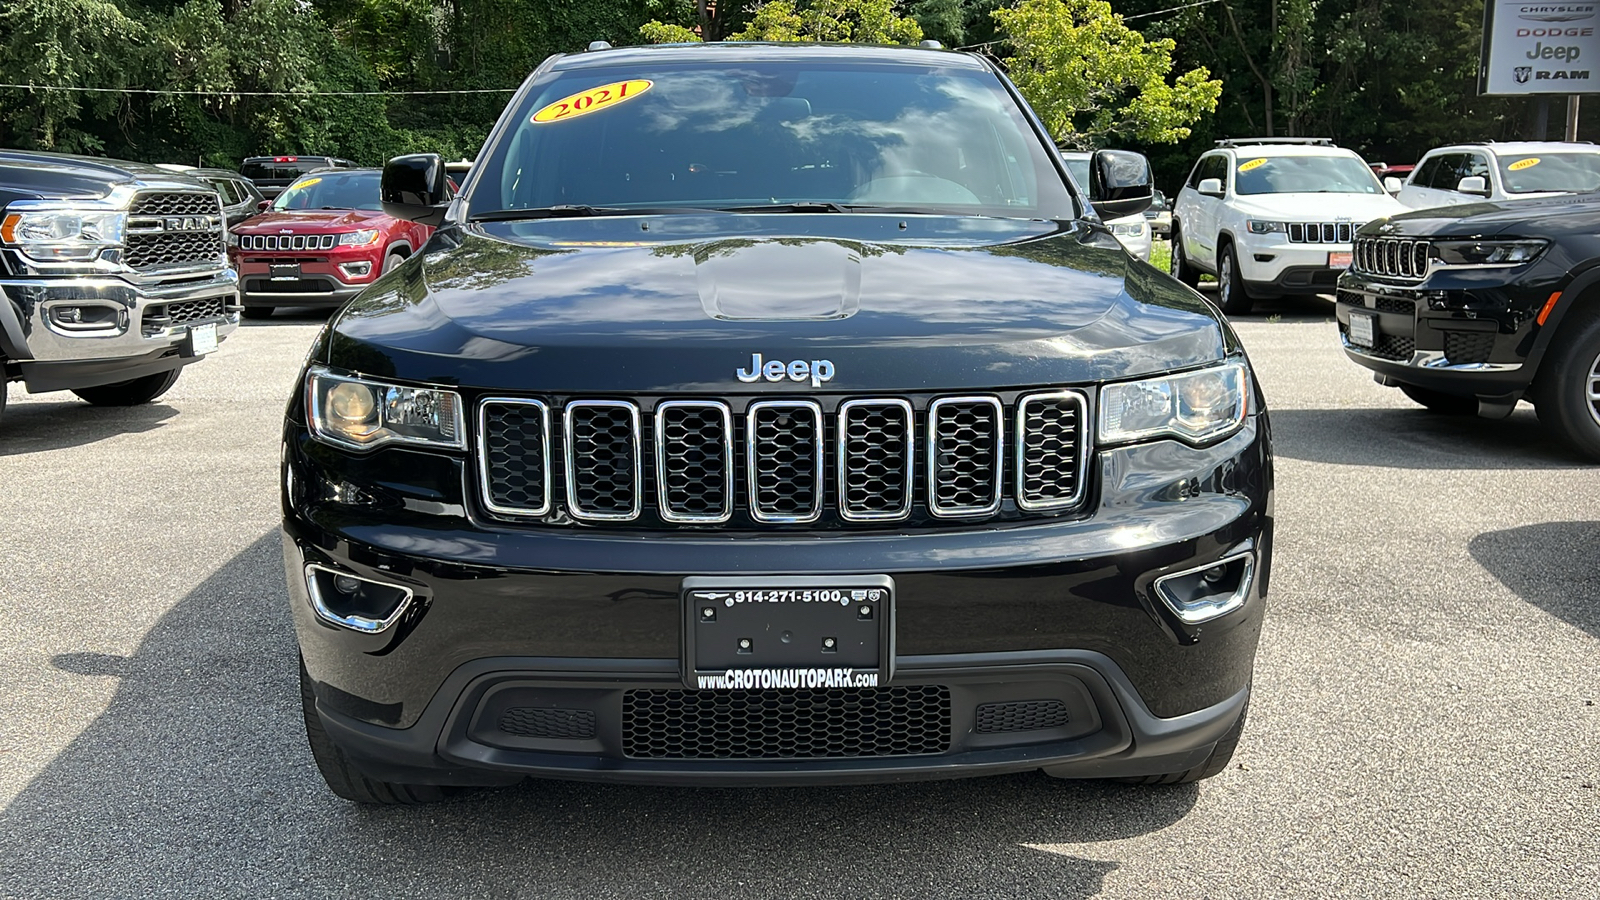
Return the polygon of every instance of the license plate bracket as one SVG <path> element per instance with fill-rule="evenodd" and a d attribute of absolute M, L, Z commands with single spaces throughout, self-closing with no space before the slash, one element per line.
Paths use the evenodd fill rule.
<path fill-rule="evenodd" d="M 272 263 L 269 267 L 270 281 L 289 281 L 298 280 L 301 276 L 301 267 L 299 263 L 290 263 L 286 264 Z"/>
<path fill-rule="evenodd" d="M 188 340 L 187 355 L 197 357 L 213 352 L 218 348 L 217 324 L 213 322 L 191 327 L 188 334 Z"/>
<path fill-rule="evenodd" d="M 1363 347 L 1370 348 L 1374 347 L 1377 333 L 1377 317 L 1370 313 L 1364 313 L 1351 311 L 1350 318 L 1349 337 L 1352 344 Z"/>
<path fill-rule="evenodd" d="M 682 580 L 682 672 L 685 684 L 692 689 L 867 687 L 886 685 L 892 675 L 894 655 L 894 582 L 885 575 L 849 575 L 841 576 L 693 576 Z"/>
<path fill-rule="evenodd" d="M 1353 259 L 1353 251 L 1331 251 L 1328 255 L 1328 263 L 1329 267 L 1339 269 L 1348 269 L 1352 265 Z"/>

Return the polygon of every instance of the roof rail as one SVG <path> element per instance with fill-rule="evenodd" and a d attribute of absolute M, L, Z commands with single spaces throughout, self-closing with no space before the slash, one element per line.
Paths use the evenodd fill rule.
<path fill-rule="evenodd" d="M 1315 146 L 1336 146 L 1331 138 L 1293 137 L 1255 137 L 1251 138 L 1235 138 L 1223 139 L 1215 141 L 1216 147 L 1234 147 L 1256 145 L 1292 145 Z"/>

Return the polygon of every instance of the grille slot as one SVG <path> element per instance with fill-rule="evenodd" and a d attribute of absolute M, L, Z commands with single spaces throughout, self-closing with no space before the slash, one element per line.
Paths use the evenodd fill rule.
<path fill-rule="evenodd" d="M 820 517 L 823 498 L 823 421 L 820 407 L 812 401 L 761 401 L 751 405 L 748 412 L 746 434 L 751 514 L 757 521 L 779 523 L 800 523 L 813 521 Z"/>
<path fill-rule="evenodd" d="M 1086 402 L 1081 394 L 1073 392 L 1028 395 L 1019 402 L 1017 413 L 1017 484 L 1016 493 L 1018 505 L 1027 510 L 1058 509 L 1075 505 L 1081 499 L 1083 487 L 1081 465 L 1087 458 L 1082 452 Z"/>
<path fill-rule="evenodd" d="M 1476 332 L 1444 331 L 1444 355 L 1447 362 L 1453 364 L 1488 363 L 1494 345 L 1495 334 L 1491 332 Z"/>
<path fill-rule="evenodd" d="M 551 510 L 550 435 L 550 410 L 542 401 L 511 398 L 490 398 L 480 406 L 479 463 L 485 502 L 490 510 L 499 514 L 537 516 L 546 514 Z"/>
<path fill-rule="evenodd" d="M 574 518 L 586 520 L 631 520 L 639 515 L 641 507 L 641 466 L 639 414 L 637 407 L 626 401 L 585 400 L 568 403 L 565 408 L 567 502 Z"/>
<path fill-rule="evenodd" d="M 1431 248 L 1427 241 L 1396 238 L 1368 237 L 1358 237 L 1354 245 L 1353 268 L 1360 273 L 1406 280 L 1423 280 L 1429 272 Z"/>
<path fill-rule="evenodd" d="M 1003 451 L 1002 407 L 998 399 L 991 397 L 955 397 L 936 400 L 930 406 L 928 427 L 929 457 L 929 510 L 936 516 L 991 515 L 998 510 L 1001 502 Z"/>
<path fill-rule="evenodd" d="M 689 523 L 718 523 L 728 521 L 732 514 L 734 490 L 733 430 L 729 408 L 721 402 L 691 401 L 668 401 L 657 406 L 655 428 L 656 475 L 659 510 L 666 521 Z"/>
<path fill-rule="evenodd" d="M 506 710 L 498 720 L 498 727 L 503 733 L 526 737 L 553 739 L 590 739 L 596 735 L 596 715 L 592 710 L 515 707 Z"/>
<path fill-rule="evenodd" d="M 851 400 L 840 407 L 838 428 L 839 502 L 841 516 L 852 521 L 894 520 L 908 517 L 912 509 L 915 462 L 912 406 L 905 400 Z"/>
<path fill-rule="evenodd" d="M 1055 699 L 981 704 L 976 708 L 976 733 L 1000 733 L 1030 731 L 1058 728 L 1068 724 L 1070 717 L 1066 704 Z"/>
<path fill-rule="evenodd" d="M 738 691 L 630 690 L 623 695 L 623 752 L 630 758 L 675 759 L 774 759 L 908 756 L 943 753 L 949 749 L 951 702 L 948 686 L 911 685 L 869 689 L 748 690 Z"/>

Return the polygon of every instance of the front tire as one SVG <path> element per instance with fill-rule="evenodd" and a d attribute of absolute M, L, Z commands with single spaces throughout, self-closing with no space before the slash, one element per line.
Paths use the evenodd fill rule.
<path fill-rule="evenodd" d="M 1600 309 L 1588 309 L 1570 314 L 1575 321 L 1562 321 L 1563 330 L 1552 344 L 1537 376 L 1535 387 L 1537 412 L 1540 419 L 1580 453 L 1600 463 Z"/>
<path fill-rule="evenodd" d="M 93 405 L 107 407 L 121 407 L 141 405 L 153 401 L 170 389 L 179 377 L 180 369 L 167 371 L 119 383 L 72 390 L 74 394 Z"/>
<path fill-rule="evenodd" d="M 405 256 L 397 252 L 390 253 L 386 256 L 381 270 L 381 274 L 386 274 L 392 271 L 405 261 Z"/>
<path fill-rule="evenodd" d="M 1224 245 L 1219 257 L 1217 305 L 1225 315 L 1231 316 L 1245 314 L 1249 312 L 1253 305 L 1253 300 L 1248 293 L 1240 273 L 1234 246 L 1230 243 Z"/>
<path fill-rule="evenodd" d="M 1181 234 L 1175 225 L 1171 232 L 1171 241 L 1169 271 L 1172 276 L 1181 283 L 1193 288 L 1197 288 L 1199 284 L 1200 273 L 1190 265 L 1184 254 Z"/>
<path fill-rule="evenodd" d="M 430 785 L 411 785 L 377 781 L 360 771 L 328 736 L 316 708 L 316 700 L 309 675 L 301 658 L 299 669 L 303 719 L 311 753 L 319 771 L 330 790 L 341 798 L 358 803 L 376 805 L 412 805 L 439 802 L 453 798 L 464 791 L 459 788 Z"/>
<path fill-rule="evenodd" d="M 1411 385 L 1401 385 L 1400 389 L 1407 397 L 1436 414 L 1461 416 L 1476 415 L 1478 408 L 1478 403 L 1475 397 L 1450 394 Z"/>

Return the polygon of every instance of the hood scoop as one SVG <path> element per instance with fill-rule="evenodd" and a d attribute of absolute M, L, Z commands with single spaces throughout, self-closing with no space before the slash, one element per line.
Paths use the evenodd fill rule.
<path fill-rule="evenodd" d="M 843 319 L 859 310 L 861 275 L 861 252 L 858 247 L 834 241 L 799 238 L 735 239 L 699 245 L 694 253 L 699 294 L 704 312 L 714 319 L 759 321 Z"/>

